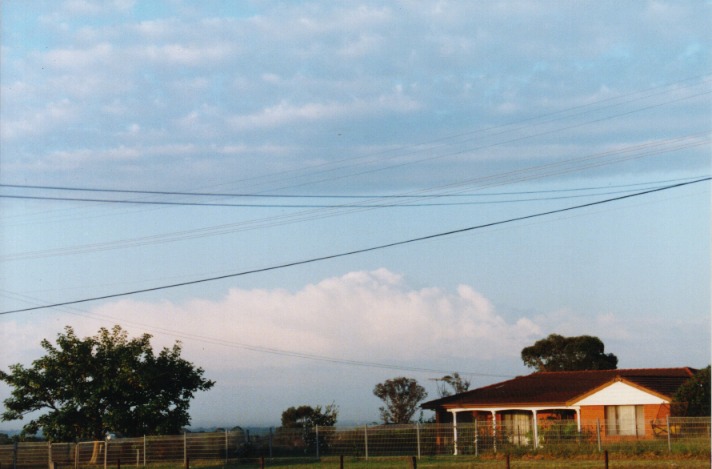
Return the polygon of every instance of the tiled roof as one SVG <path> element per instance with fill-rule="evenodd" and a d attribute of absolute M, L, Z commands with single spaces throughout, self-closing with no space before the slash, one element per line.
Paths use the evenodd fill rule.
<path fill-rule="evenodd" d="M 561 372 L 539 372 L 519 377 L 462 393 L 427 402 L 420 406 L 426 409 L 451 408 L 463 406 L 536 405 L 553 405 L 562 406 L 581 396 L 605 384 L 620 378 L 624 379 L 658 394 L 671 398 L 679 386 L 697 371 L 688 367 L 676 368 L 600 370 Z"/>

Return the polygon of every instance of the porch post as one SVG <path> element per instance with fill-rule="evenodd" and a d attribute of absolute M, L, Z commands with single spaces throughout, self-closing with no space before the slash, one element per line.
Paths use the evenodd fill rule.
<path fill-rule="evenodd" d="M 493 447 L 495 454 L 497 451 L 497 447 L 496 443 L 497 431 L 496 414 L 496 410 L 492 410 L 491 412 L 492 416 L 493 437 Z"/>
<path fill-rule="evenodd" d="M 577 428 L 579 435 L 581 432 L 581 422 L 580 407 L 576 407 L 578 408 L 575 408 L 577 424 Z"/>
<path fill-rule="evenodd" d="M 454 450 L 453 454 L 456 456 L 458 455 L 458 442 L 457 421 L 457 412 L 453 410 L 453 440 Z"/>
<path fill-rule="evenodd" d="M 537 411 L 536 409 L 532 409 L 533 417 L 533 433 L 534 443 L 533 445 L 534 449 L 538 449 L 538 422 Z"/>

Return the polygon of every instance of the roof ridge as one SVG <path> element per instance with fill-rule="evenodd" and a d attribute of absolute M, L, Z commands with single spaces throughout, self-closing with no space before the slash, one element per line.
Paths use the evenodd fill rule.
<path fill-rule="evenodd" d="M 642 371 L 683 370 L 689 372 L 692 370 L 689 366 L 681 366 L 679 367 L 662 367 L 640 368 L 629 368 L 598 370 L 576 370 L 554 371 L 538 371 L 528 375 L 523 377 L 529 376 L 549 374 L 586 373 L 606 373 L 629 372 Z"/>

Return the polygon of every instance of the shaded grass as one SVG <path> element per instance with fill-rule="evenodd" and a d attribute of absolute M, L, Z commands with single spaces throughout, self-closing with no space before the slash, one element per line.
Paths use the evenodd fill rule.
<path fill-rule="evenodd" d="M 650 453 L 634 455 L 609 454 L 609 464 L 610 468 L 693 468 L 710 468 L 710 455 L 669 454 L 661 455 Z M 555 468 L 604 468 L 604 454 L 590 455 L 576 455 L 565 457 L 541 454 L 531 454 L 520 456 L 510 456 L 510 469 Z M 491 455 L 483 457 L 465 456 L 449 456 L 423 457 L 417 460 L 417 468 L 442 469 L 490 469 L 506 467 L 506 456 L 501 454 L 496 456 Z M 320 460 L 304 458 L 283 458 L 265 459 L 263 467 L 277 469 L 340 469 L 340 457 L 324 457 Z M 345 457 L 343 468 L 348 469 L 406 469 L 412 467 L 412 457 L 385 457 L 375 458 Z M 198 469 L 259 469 L 261 466 L 259 458 L 225 464 L 195 461 L 191 463 L 191 468 Z M 183 465 L 177 463 L 172 465 L 150 465 L 151 469 L 182 469 Z"/>

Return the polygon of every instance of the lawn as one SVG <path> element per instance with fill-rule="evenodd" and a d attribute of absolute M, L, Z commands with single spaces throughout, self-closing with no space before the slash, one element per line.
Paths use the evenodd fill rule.
<path fill-rule="evenodd" d="M 702 457 L 686 457 L 681 455 L 665 457 L 652 455 L 648 456 L 622 457 L 610 456 L 609 461 L 609 468 L 706 468 L 710 468 L 710 459 Z M 467 469 L 491 469 L 508 467 L 504 455 L 497 458 L 453 457 L 440 457 L 426 457 L 416 460 L 418 468 Z M 570 459 L 536 458 L 510 458 L 509 467 L 513 469 L 554 468 L 605 468 L 604 455 L 597 458 L 574 458 Z M 343 469 L 412 469 L 412 458 L 404 457 L 372 458 L 367 459 L 346 457 L 343 463 Z M 336 457 L 324 457 L 320 461 L 300 459 L 268 459 L 264 461 L 264 467 L 274 469 L 340 469 L 340 459 Z M 209 469 L 258 469 L 262 467 L 259 459 L 226 465 L 191 465 L 191 467 Z M 173 466 L 177 469 L 182 466 Z"/>

